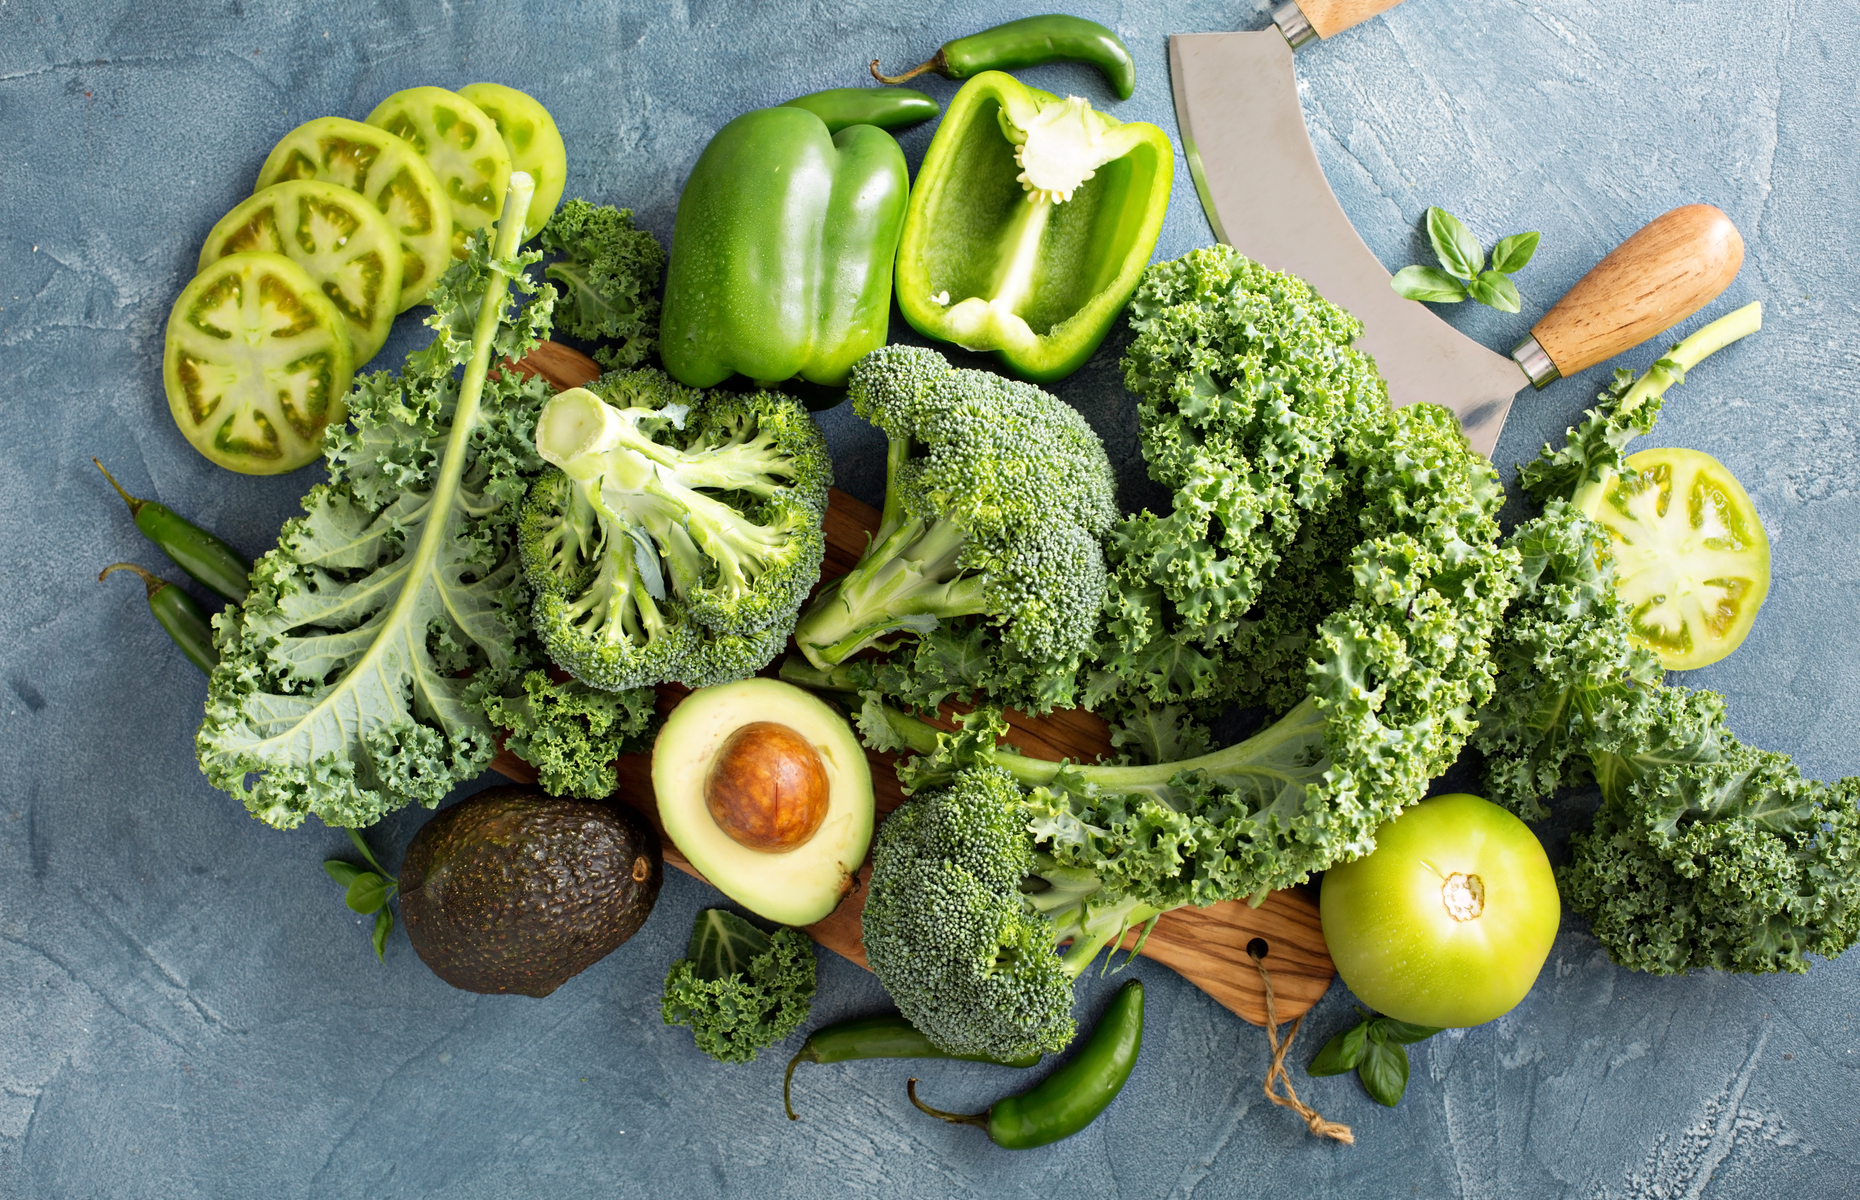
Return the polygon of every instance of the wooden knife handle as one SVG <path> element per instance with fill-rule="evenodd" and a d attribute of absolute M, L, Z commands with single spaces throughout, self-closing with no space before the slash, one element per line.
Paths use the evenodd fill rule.
<path fill-rule="evenodd" d="M 1298 7 L 1313 30 L 1320 39 L 1328 38 L 1366 21 L 1395 6 L 1402 0 L 1297 0 Z"/>
<path fill-rule="evenodd" d="M 1562 376 L 1569 376 L 1646 341 L 1688 317 L 1712 301 L 1727 287 L 1741 266 L 1744 250 L 1742 237 L 1728 217 L 1712 205 L 1696 204 L 1673 209 L 1641 228 L 1593 268 L 1533 327 L 1531 334 Z"/>

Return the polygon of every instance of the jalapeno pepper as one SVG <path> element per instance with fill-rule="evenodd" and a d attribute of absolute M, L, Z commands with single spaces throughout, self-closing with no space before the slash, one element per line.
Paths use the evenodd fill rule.
<path fill-rule="evenodd" d="M 209 675 L 219 660 L 208 618 L 196 602 L 180 588 L 131 563 L 116 563 L 104 569 L 98 577 L 100 581 L 117 570 L 128 570 L 139 576 L 145 584 L 150 610 L 175 643 L 193 664 Z"/>
<path fill-rule="evenodd" d="M 778 107 L 803 109 L 812 112 L 824 122 L 831 136 L 852 125 L 869 124 L 889 131 L 934 118 L 941 110 L 936 101 L 921 91 L 903 88 L 868 88 L 830 88 L 788 100 Z"/>
<path fill-rule="evenodd" d="M 1114 1100 L 1128 1078 L 1140 1050 L 1143 1014 L 1142 982 L 1132 979 L 1120 989 L 1087 1043 L 1073 1059 L 1029 1091 L 998 1101 L 984 1113 L 969 1115 L 946 1113 L 924 1104 L 915 1094 L 916 1079 L 910 1080 L 906 1091 L 915 1105 L 928 1114 L 953 1123 L 972 1124 L 984 1129 L 995 1144 L 1007 1149 L 1028 1149 L 1059 1141 L 1084 1129 Z"/>
<path fill-rule="evenodd" d="M 1038 1053 L 1013 1060 L 1001 1060 L 982 1055 L 953 1055 L 939 1048 L 925 1035 L 901 1016 L 892 1015 L 852 1019 L 819 1029 L 811 1033 L 789 1064 L 784 1081 L 784 1105 L 790 1120 L 798 1119 L 791 1103 L 791 1083 L 796 1066 L 802 1063 L 830 1063 L 879 1058 L 931 1058 L 990 1063 L 1021 1068 L 1031 1067 L 1041 1059 Z"/>
<path fill-rule="evenodd" d="M 228 544 L 213 534 L 192 524 L 162 504 L 130 496 L 94 456 L 93 461 L 129 507 L 137 528 L 187 574 L 228 601 L 239 603 L 246 598 L 251 565 Z"/>
<path fill-rule="evenodd" d="M 887 84 L 898 84 L 930 71 L 951 79 L 966 79 L 985 70 L 1002 70 L 1065 61 L 1096 65 L 1120 101 L 1130 98 L 1134 89 L 1134 62 L 1128 49 L 1116 33 L 1101 24 L 1073 16 L 1054 14 L 1018 19 L 944 44 L 932 59 L 898 76 L 880 75 L 878 59 L 871 60 L 870 70 L 874 77 Z"/>

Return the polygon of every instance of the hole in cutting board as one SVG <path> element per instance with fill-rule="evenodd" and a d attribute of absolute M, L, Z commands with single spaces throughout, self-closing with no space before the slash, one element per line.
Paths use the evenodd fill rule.
<path fill-rule="evenodd" d="M 1248 942 L 1246 950 L 1251 957 L 1257 960 L 1263 960 L 1269 953 L 1269 945 L 1264 938 L 1255 937 Z"/>

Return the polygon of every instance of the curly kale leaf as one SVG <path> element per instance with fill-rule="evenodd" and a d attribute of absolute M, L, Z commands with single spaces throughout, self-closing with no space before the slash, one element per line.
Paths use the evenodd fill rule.
<path fill-rule="evenodd" d="M 1107 543 L 1112 579 L 1098 665 L 1084 689 L 1091 705 L 1127 725 L 1146 710 L 1184 708 L 1175 726 L 1237 703 L 1284 713 L 1312 694 L 1351 713 L 1340 724 L 1370 757 L 1364 783 L 1389 769 L 1378 739 L 1413 739 L 1435 771 L 1452 759 L 1490 685 L 1486 645 L 1511 586 L 1508 553 L 1497 549 L 1500 488 L 1490 466 L 1468 448 L 1451 414 L 1426 404 L 1391 412 L 1372 361 L 1349 344 L 1362 327 L 1295 277 L 1272 272 L 1222 246 L 1151 268 L 1132 303 L 1133 341 L 1124 359 L 1127 382 L 1139 399 L 1142 444 L 1152 477 L 1175 491 L 1169 514 L 1141 513 L 1117 526 Z"/>
<path fill-rule="evenodd" d="M 1558 789 L 1593 780 L 1603 796 L 1591 829 L 1571 839 L 1572 861 L 1557 873 L 1562 894 L 1619 964 L 1664 975 L 1702 967 L 1749 972 L 1806 971 L 1809 954 L 1838 955 L 1860 936 L 1860 778 L 1826 784 L 1804 779 L 1785 756 L 1743 746 L 1725 725 L 1722 700 L 1712 693 L 1662 685 L 1658 659 L 1628 641 L 1628 620 L 1615 599 L 1611 563 L 1595 552 L 1603 531 L 1560 501 L 1513 533 L 1512 543 L 1522 551 L 1521 586 L 1494 654 L 1500 669 L 1495 697 L 1482 711 L 1474 744 L 1487 755 L 1486 794 L 1530 819 L 1549 815 L 1545 802 Z"/>
<path fill-rule="evenodd" d="M 614 692 L 591 688 L 575 679 L 555 684 L 544 671 L 532 670 L 523 675 L 520 694 L 488 697 L 484 708 L 491 721 L 510 730 L 504 746 L 537 769 L 539 784 L 551 795 L 601 799 L 613 793 L 616 783 L 614 760 L 624 755 L 649 751 L 660 723 L 656 709 L 656 693 L 648 687 Z"/>
<path fill-rule="evenodd" d="M 546 252 L 563 256 L 543 272 L 563 290 L 556 317 L 557 328 L 576 338 L 614 343 L 596 350 L 595 359 L 608 371 L 638 366 L 656 352 L 660 304 L 655 295 L 665 264 L 665 254 L 651 233 L 634 228 L 632 211 L 570 199 L 554 214 L 539 236 Z"/>
<path fill-rule="evenodd" d="M 759 1051 L 788 1037 L 809 1015 L 816 986 L 816 963 L 811 941 L 797 929 L 780 928 L 771 936 L 727 910 L 711 909 L 698 913 L 686 957 L 674 962 L 667 976 L 662 999 L 662 1018 L 667 1025 L 683 1024 L 691 1028 L 698 1048 L 722 1063 L 754 1062 Z"/>
<path fill-rule="evenodd" d="M 1753 973 L 1808 970 L 1807 954 L 1836 957 L 1860 936 L 1860 778 L 1826 784 L 1804 779 L 1786 756 L 1742 746 L 1722 727 L 1719 697 L 1679 688 L 1649 690 L 1607 730 L 1592 734 L 1591 749 L 1604 800 L 1590 832 L 1572 837 L 1572 862 L 1557 874 L 1566 899 L 1591 925 L 1617 964 L 1664 975 L 1702 967 Z"/>
<path fill-rule="evenodd" d="M 513 372 L 490 373 L 491 364 L 524 354 L 548 333 L 554 290 L 530 284 L 523 271 L 536 255 L 516 253 L 523 206 L 508 203 L 494 252 L 483 238 L 439 280 L 432 295 L 434 342 L 409 358 L 400 376 L 377 373 L 359 379 L 347 405 L 353 429 L 330 432 L 326 452 L 331 476 L 304 499 L 305 515 L 286 523 L 277 546 L 254 566 L 248 600 L 215 618 L 219 658 L 196 742 L 202 772 L 270 825 L 291 829 L 312 813 L 331 825 L 362 827 L 411 802 L 434 806 L 456 785 L 477 775 L 495 754 L 495 732 L 481 705 L 500 690 L 517 666 L 524 601 L 511 531 L 529 474 L 541 468 L 530 435 L 547 386 Z M 535 296 L 508 313 L 510 289 Z"/>

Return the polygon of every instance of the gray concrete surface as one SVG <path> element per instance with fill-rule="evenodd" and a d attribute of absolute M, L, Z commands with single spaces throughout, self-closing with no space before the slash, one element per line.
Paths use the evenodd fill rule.
<path fill-rule="evenodd" d="M 1145 1053 L 1125 1094 L 1086 1134 L 1042 1151 L 1011 1155 L 910 1109 L 899 1063 L 812 1069 L 800 1077 L 801 1124 L 780 1115 L 781 1051 L 750 1067 L 718 1067 L 658 1020 L 658 982 L 711 891 L 678 875 L 635 940 L 545 1001 L 455 993 L 425 970 L 398 932 L 382 965 L 317 862 L 347 844 L 334 830 L 271 831 L 203 783 L 191 751 L 204 683 L 155 630 L 131 585 L 98 586 L 94 572 L 116 558 L 154 559 L 87 460 L 101 455 L 129 488 L 209 522 L 250 553 L 265 549 L 318 468 L 267 481 L 221 472 L 186 447 L 166 415 L 158 378 L 162 324 L 207 228 L 243 194 L 275 137 L 313 115 L 361 116 L 392 89 L 493 79 L 531 91 L 558 116 L 571 154 L 570 194 L 633 206 L 665 238 L 682 178 L 709 135 L 736 112 L 820 87 L 858 83 L 866 58 L 913 63 L 946 38 L 1035 10 L 978 3 L 555 4 L 0 0 L 0 957 L 0 1197 L 31 1198 L 680 1196 L 1815 1197 L 1860 1194 L 1855 1034 L 1860 958 L 1818 964 L 1808 977 L 1655 979 L 1615 969 L 1578 921 L 1568 920 L 1535 992 L 1506 1019 L 1416 1048 L 1414 1084 L 1399 1110 L 1380 1109 L 1348 1078 L 1298 1081 L 1324 1112 L 1357 1127 L 1355 1148 L 1321 1144 L 1259 1095 L 1266 1040 L 1162 968 L 1137 967 L 1152 989 Z M 1750 246 L 1743 274 L 1707 316 L 1762 299 L 1766 330 L 1703 367 L 1670 400 L 1656 442 L 1703 448 L 1726 461 L 1754 495 L 1775 544 L 1775 590 L 1745 648 L 1692 681 L 1724 691 L 1738 732 L 1825 777 L 1860 771 L 1860 492 L 1855 410 L 1857 43 L 1850 7 L 1825 0 L 1738 5 L 1727 0 L 1417 0 L 1299 58 L 1311 136 L 1346 210 L 1389 268 L 1424 259 L 1418 221 L 1429 203 L 1457 212 L 1488 240 L 1527 227 L 1544 233 L 1516 318 L 1463 306 L 1444 315 L 1502 349 L 1605 251 L 1658 211 L 1703 199 L 1730 213 Z M 1164 52 L 1169 32 L 1260 26 L 1259 4 L 1072 4 L 1119 29 L 1138 55 L 1138 94 L 1113 112 L 1173 129 Z M 1061 389 L 1109 438 L 1134 500 L 1144 495 L 1116 338 Z M 1521 401 L 1497 457 L 1513 464 L 1580 414 L 1603 370 Z M 873 500 L 881 476 L 870 431 L 839 411 L 827 417 L 843 485 Z M 935 1103 L 980 1106 L 1018 1084 L 1000 1068 L 933 1066 L 924 1071 Z M 824 954 L 819 1019 L 875 1011 L 885 999 L 869 975 Z M 1183 170 L 1159 255 L 1211 240 Z M 1298 1060 L 1351 1018 L 1349 996 L 1337 986 L 1308 1023 Z M 1110 99 L 1085 69 L 1026 71 L 1041 86 Z M 392 861 L 425 814 L 394 817 L 374 834 Z M 394 364 L 425 332 L 405 316 L 381 361 Z M 1095 979 L 1081 990 L 1087 1018 L 1109 993 Z M 914 166 L 929 135 L 904 136 Z"/>

